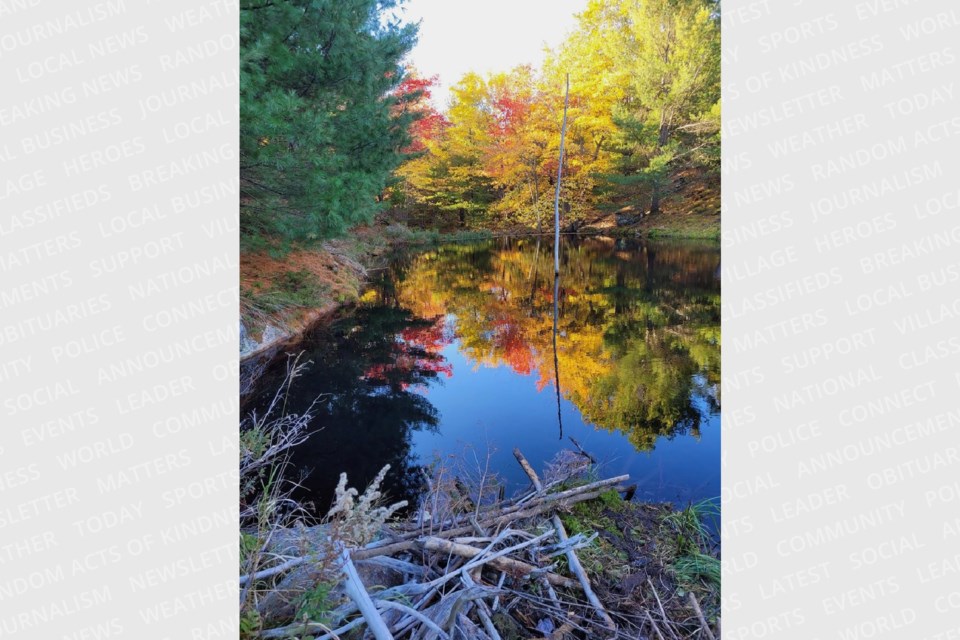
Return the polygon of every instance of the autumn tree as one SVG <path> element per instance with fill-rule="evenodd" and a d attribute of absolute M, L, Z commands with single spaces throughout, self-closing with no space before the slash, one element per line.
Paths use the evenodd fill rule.
<path fill-rule="evenodd" d="M 405 159 L 389 183 L 387 196 L 394 209 L 408 211 L 411 206 L 428 199 L 426 184 L 418 178 L 427 174 L 431 158 L 449 123 L 444 115 L 436 109 L 432 102 L 433 92 L 439 81 L 438 76 L 424 77 L 412 65 L 407 65 L 403 79 L 393 92 L 397 99 L 394 109 L 395 115 L 407 116 L 409 142 L 402 150 Z"/>
<path fill-rule="evenodd" d="M 609 26 L 610 41 L 616 45 L 615 65 L 627 71 L 628 94 L 612 115 L 619 129 L 621 165 L 624 175 L 619 184 L 636 184 L 646 187 L 650 194 L 650 213 L 658 213 L 668 177 L 677 161 L 718 142 L 719 119 L 720 41 L 719 4 L 714 0 L 624 0 Z"/>
<path fill-rule="evenodd" d="M 438 211 L 457 211 L 461 225 L 471 221 L 490 226 L 520 225 L 541 229 L 556 177 L 564 78 L 570 76 L 569 122 L 561 195 L 566 225 L 575 227 L 605 207 L 644 202 L 649 213 L 657 213 L 675 175 L 689 168 L 711 180 L 719 174 L 719 1 L 712 0 L 591 0 L 567 40 L 546 58 L 542 71 L 526 66 L 484 77 L 469 72 L 457 84 L 439 136 L 429 142 L 425 159 L 406 165 L 400 172 L 419 195 L 419 203 Z"/>

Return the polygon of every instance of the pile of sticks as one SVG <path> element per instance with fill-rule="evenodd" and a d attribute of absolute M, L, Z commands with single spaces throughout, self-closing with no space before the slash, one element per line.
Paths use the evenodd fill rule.
<path fill-rule="evenodd" d="M 562 489 L 563 479 L 544 483 L 520 451 L 514 450 L 515 457 L 531 481 L 532 489 L 518 497 L 464 510 L 438 509 L 439 488 L 432 485 L 413 521 L 393 527 L 381 540 L 355 549 L 336 541 L 325 559 L 313 554 L 284 558 L 272 567 L 241 579 L 241 587 L 288 572 L 306 563 L 334 561 L 345 600 L 326 618 L 331 624 L 305 620 L 259 632 L 261 638 L 295 638 L 336 639 L 356 628 L 355 637 L 371 637 L 381 640 L 400 638 L 446 640 L 459 638 L 501 640 L 505 637 L 531 637 L 531 628 L 544 639 L 637 637 L 618 632 L 618 626 L 597 595 L 576 552 L 597 536 L 569 535 L 557 513 L 614 489 L 623 493 L 628 476 L 623 475 Z M 398 578 L 393 586 L 366 584 L 361 574 L 373 567 L 394 573 Z"/>

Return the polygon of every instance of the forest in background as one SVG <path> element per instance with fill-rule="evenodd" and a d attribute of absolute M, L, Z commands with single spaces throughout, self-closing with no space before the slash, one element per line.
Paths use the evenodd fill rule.
<path fill-rule="evenodd" d="M 396 16 L 400 2 L 392 0 L 253 0 L 241 3 L 240 241 L 244 252 L 303 246 L 344 235 L 350 228 L 382 218 L 430 228 L 533 229 L 549 225 L 556 174 L 565 75 L 570 76 L 570 109 L 561 197 L 564 227 L 577 229 L 604 212 L 618 211 L 617 224 L 631 224 L 644 215 L 674 215 L 663 202 L 693 182 L 718 195 L 720 163 L 720 3 L 716 0 L 591 0 L 564 44 L 549 53 L 541 69 L 524 66 L 484 77 L 470 72 L 456 83 L 448 109 L 438 112 L 429 100 L 436 78 L 424 78 L 404 62 L 417 37 L 417 25 L 403 24 Z"/>

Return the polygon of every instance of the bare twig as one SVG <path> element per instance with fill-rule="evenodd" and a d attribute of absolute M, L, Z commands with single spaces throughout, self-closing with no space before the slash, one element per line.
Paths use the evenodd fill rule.
<path fill-rule="evenodd" d="M 647 581 L 655 597 L 663 620 L 667 629 L 670 633 L 672 638 L 676 639 L 677 637 L 670 624 L 670 621 L 663 606 L 662 602 L 656 589 L 648 577 Z"/>
<path fill-rule="evenodd" d="M 659 640 L 665 640 L 663 635 L 654 621 L 649 612 L 650 611 L 645 611 L 645 615 L 651 626 L 653 630 L 656 634 Z"/>
<path fill-rule="evenodd" d="M 571 436 L 569 436 L 569 440 L 574 444 L 580 454 L 585 457 L 593 464 L 597 463 L 596 459 L 582 448 L 578 441 Z"/>

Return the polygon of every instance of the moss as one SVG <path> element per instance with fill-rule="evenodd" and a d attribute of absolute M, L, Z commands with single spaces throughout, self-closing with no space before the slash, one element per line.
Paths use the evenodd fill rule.
<path fill-rule="evenodd" d="M 570 535 L 582 534 L 586 536 L 598 535 L 591 545 L 578 551 L 578 556 L 588 573 L 602 573 L 616 580 L 623 576 L 629 561 L 629 555 L 619 547 L 624 537 L 615 520 L 616 515 L 623 512 L 627 506 L 616 490 L 611 489 L 599 495 L 597 499 L 581 502 L 573 506 L 570 512 L 561 515 L 561 520 Z M 566 570 L 565 557 L 561 564 Z"/>

